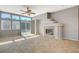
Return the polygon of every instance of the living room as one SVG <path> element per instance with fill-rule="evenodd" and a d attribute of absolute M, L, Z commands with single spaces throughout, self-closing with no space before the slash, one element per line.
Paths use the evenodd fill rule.
<path fill-rule="evenodd" d="M 79 32 L 78 28 L 79 18 L 78 19 L 79 6 L 77 5 L 0 5 L 0 52 L 3 53 L 37 53 L 35 52 L 40 53 L 38 52 L 42 53 L 46 52 L 48 53 L 59 52 L 63 53 L 61 52 L 79 52 L 79 45 L 78 47 L 79 41 L 79 36 L 78 38 Z"/>

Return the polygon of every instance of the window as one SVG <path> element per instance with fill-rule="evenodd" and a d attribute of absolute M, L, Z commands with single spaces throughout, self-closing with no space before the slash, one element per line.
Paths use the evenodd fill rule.
<path fill-rule="evenodd" d="M 21 29 L 24 30 L 25 30 L 25 23 L 21 23 Z"/>
<path fill-rule="evenodd" d="M 17 14 L 12 14 L 4 12 L 1 12 L 1 16 L 0 14 L 1 18 L 1 30 L 12 30 L 10 29 L 15 30 L 20 30 L 20 28 L 21 26 L 21 30 L 25 31 L 26 32 L 30 32 L 31 29 L 30 28 L 31 22 L 30 24 L 31 18 L 29 17 L 23 16 L 15 15 Z M 21 19 L 21 24 L 20 22 Z"/>
<path fill-rule="evenodd" d="M 22 22 L 21 25 L 21 32 L 24 33 L 28 33 L 26 34 L 31 33 L 30 30 L 31 30 L 30 25 L 31 24 L 27 22 L 27 23 Z"/>
<path fill-rule="evenodd" d="M 25 17 L 21 16 L 21 20 L 27 21 L 31 21 L 31 18 L 29 17 Z"/>
<path fill-rule="evenodd" d="M 11 21 L 7 20 L 1 20 L 1 30 L 11 30 Z"/>
<path fill-rule="evenodd" d="M 12 20 L 19 20 L 19 16 L 17 15 L 12 15 Z"/>
<path fill-rule="evenodd" d="M 1 18 L 7 20 L 11 19 L 11 15 L 8 13 L 6 13 L 2 12 L 1 14 Z"/>
<path fill-rule="evenodd" d="M 27 17 L 27 21 L 31 21 L 31 18 L 29 17 Z"/>
<path fill-rule="evenodd" d="M 20 28 L 20 22 L 18 21 L 12 21 L 12 30 L 19 30 Z"/>
<path fill-rule="evenodd" d="M 25 26 L 26 28 L 25 23 L 21 23 L 21 32 L 23 33 L 27 32 L 24 30 L 26 30 Z"/>
<path fill-rule="evenodd" d="M 28 21 L 26 24 L 26 32 L 28 33 L 32 33 L 30 32 L 31 28 L 31 25 Z"/>
<path fill-rule="evenodd" d="M 30 30 L 30 23 L 26 23 L 26 29 L 29 30 Z"/>
<path fill-rule="evenodd" d="M 21 16 L 21 20 L 26 20 L 26 17 Z"/>

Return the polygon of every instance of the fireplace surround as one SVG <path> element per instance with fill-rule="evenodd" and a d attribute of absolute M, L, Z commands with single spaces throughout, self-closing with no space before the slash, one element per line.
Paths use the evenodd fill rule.
<path fill-rule="evenodd" d="M 63 24 L 59 23 L 55 23 L 51 25 L 44 25 L 44 36 L 49 35 L 53 36 L 55 39 L 63 39 Z"/>

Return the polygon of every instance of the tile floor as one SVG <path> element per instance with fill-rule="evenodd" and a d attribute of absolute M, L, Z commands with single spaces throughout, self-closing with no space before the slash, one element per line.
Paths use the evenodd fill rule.
<path fill-rule="evenodd" d="M 26 39 L 22 37 L 11 37 L 6 39 L 5 37 L 4 40 L 5 38 L 5 43 L 4 41 L 0 41 L 0 53 L 79 53 L 79 41 L 64 40 L 58 40 L 53 38 L 53 37 L 48 36 L 42 37 L 44 36 L 40 36 L 36 37 L 28 39 L 26 37 Z M 0 40 L 2 40 L 1 37 Z M 16 40 L 17 39 L 19 40 Z"/>

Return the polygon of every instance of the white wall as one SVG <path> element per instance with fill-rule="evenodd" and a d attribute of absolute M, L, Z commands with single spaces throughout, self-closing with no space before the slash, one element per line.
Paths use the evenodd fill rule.
<path fill-rule="evenodd" d="M 74 7 L 72 8 L 71 8 L 63 10 L 53 13 L 52 14 L 52 18 L 53 18 L 60 23 L 63 23 L 64 25 L 64 39 L 78 40 L 78 7 Z M 53 22 L 52 25 L 47 19 L 47 14 L 45 14 L 47 13 L 43 14 L 33 17 L 33 20 L 40 20 L 40 33 L 41 35 L 44 34 L 44 29 L 43 31 L 44 27 L 42 26 L 46 25 L 50 25 L 51 24 L 52 26 Z"/>
<path fill-rule="evenodd" d="M 31 19 L 34 20 L 40 20 L 40 24 L 39 27 L 40 31 L 39 29 L 41 35 L 45 34 L 44 33 L 44 32 L 43 28 L 44 29 L 43 25 L 45 21 L 47 18 L 47 14 L 42 14 L 37 16 L 36 16 Z"/>
<path fill-rule="evenodd" d="M 79 5 L 78 7 L 78 41 L 79 39 Z"/>
<path fill-rule="evenodd" d="M 32 18 L 32 20 L 40 20 L 40 21 L 39 29 L 41 30 L 39 30 L 41 35 L 44 35 L 44 25 L 53 25 L 53 22 L 47 19 L 47 13 L 46 13 L 39 15 Z"/>
<path fill-rule="evenodd" d="M 60 11 L 56 12 L 52 14 L 52 17 L 57 21 L 64 24 L 64 37 L 65 39 L 69 39 L 78 40 L 78 7 L 74 7 L 72 8 L 67 9 Z"/>

